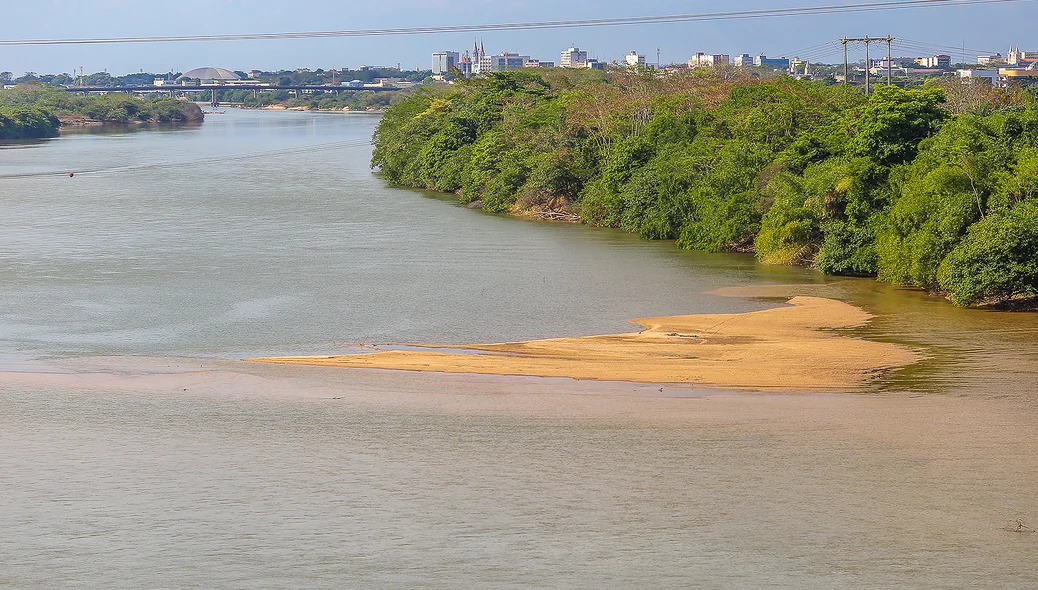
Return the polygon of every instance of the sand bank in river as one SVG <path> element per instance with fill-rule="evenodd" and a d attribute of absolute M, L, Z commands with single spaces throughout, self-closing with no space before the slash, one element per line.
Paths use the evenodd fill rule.
<path fill-rule="evenodd" d="M 350 355 L 256 358 L 256 362 L 461 373 L 511 375 L 654 383 L 691 383 L 731 388 L 803 390 L 849 389 L 861 385 L 877 372 L 917 362 L 919 355 L 903 347 L 840 335 L 831 330 L 859 326 L 873 317 L 859 308 L 831 299 L 801 296 L 790 299 L 788 306 L 743 314 L 709 314 L 663 317 L 633 320 L 646 328 L 641 332 L 496 344 L 455 346 L 456 351 L 392 350 Z"/>

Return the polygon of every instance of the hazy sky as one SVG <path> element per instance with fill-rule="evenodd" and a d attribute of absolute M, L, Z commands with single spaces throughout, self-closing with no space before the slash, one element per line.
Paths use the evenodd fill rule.
<path fill-rule="evenodd" d="M 335 30 L 677 14 L 861 2 L 857 0 L 717 0 L 643 2 L 611 0 L 471 0 L 463 3 L 440 0 L 176 0 L 0 0 L 1 39 L 106 37 Z M 684 61 L 697 51 L 781 55 L 841 37 L 888 34 L 917 41 L 1005 52 L 1011 43 L 1038 51 L 1034 25 L 1038 18 L 1038 1 L 1028 0 L 1016 3 L 790 18 L 533 31 L 489 32 L 482 35 L 488 52 L 517 51 L 545 60 L 558 60 L 560 50 L 574 44 L 609 62 L 636 48 L 654 63 L 658 46 L 664 62 Z M 81 65 L 88 72 L 184 71 L 198 66 L 217 66 L 232 69 L 329 68 L 354 67 L 364 64 L 397 64 L 429 68 L 431 51 L 448 48 L 462 50 L 472 45 L 473 33 L 388 37 L 90 46 L 0 47 L 0 71 L 52 73 L 69 72 Z M 838 49 L 827 56 L 815 53 L 810 57 L 835 63 L 841 59 Z M 923 55 L 922 51 L 903 49 L 894 54 Z"/>

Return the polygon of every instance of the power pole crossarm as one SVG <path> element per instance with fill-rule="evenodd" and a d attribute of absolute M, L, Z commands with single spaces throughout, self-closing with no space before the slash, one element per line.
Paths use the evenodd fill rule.
<path fill-rule="evenodd" d="M 887 67 L 887 83 L 892 85 L 892 64 L 891 45 L 895 38 L 889 35 L 885 37 L 872 37 L 868 36 L 857 38 L 842 37 L 840 40 L 844 48 L 844 70 L 845 82 L 849 82 L 849 68 L 847 44 L 851 42 L 860 42 L 865 44 L 865 92 L 867 96 L 871 91 L 871 73 L 870 44 L 873 42 L 886 42 L 888 46 L 886 65 Z"/>

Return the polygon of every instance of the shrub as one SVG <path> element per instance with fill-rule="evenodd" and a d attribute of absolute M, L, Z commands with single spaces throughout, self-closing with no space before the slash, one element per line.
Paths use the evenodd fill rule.
<path fill-rule="evenodd" d="M 970 227 L 964 239 L 948 256 L 940 268 L 940 285 L 957 305 L 968 305 L 987 302 L 1002 302 L 1018 296 L 1038 296 L 1038 201 L 1033 200 L 1019 204 L 1006 213 L 991 215 Z"/>

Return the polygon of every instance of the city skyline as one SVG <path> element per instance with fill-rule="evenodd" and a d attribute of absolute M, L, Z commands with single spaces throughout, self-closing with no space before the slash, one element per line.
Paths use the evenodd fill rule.
<path fill-rule="evenodd" d="M 683 62 L 700 51 L 794 56 L 796 51 L 837 39 L 844 34 L 889 34 L 946 46 L 966 45 L 968 59 L 978 50 L 1006 52 L 1009 44 L 1029 45 L 1028 16 L 1038 16 L 1038 4 L 1028 0 L 1013 3 L 919 8 L 909 10 L 728 21 L 693 22 L 595 28 L 443 33 L 414 36 L 192 42 L 131 45 L 45 46 L 9 46 L 0 48 L 0 71 L 52 73 L 71 72 L 81 66 L 88 72 L 182 71 L 206 64 L 230 68 L 274 70 L 304 67 L 329 69 L 374 64 L 429 67 L 429 54 L 446 49 L 464 51 L 476 39 L 483 38 L 489 54 L 510 51 L 545 60 L 557 59 L 561 47 L 576 46 L 605 62 L 620 61 L 633 49 L 655 61 L 658 46 L 664 63 Z M 631 16 L 630 8 L 616 1 L 588 2 L 581 0 L 562 6 L 539 1 L 496 3 L 480 1 L 463 5 L 437 1 L 394 0 L 347 9 L 327 0 L 313 0 L 311 10 L 301 12 L 268 0 L 231 0 L 220 2 L 185 0 L 175 6 L 160 6 L 135 0 L 53 0 L 8 8 L 18 36 L 6 35 L 3 40 L 214 34 L 453 25 Z M 693 2 L 661 1 L 653 6 L 651 15 L 787 7 L 790 3 L 751 0 L 737 7 L 714 1 Z M 840 61 L 843 53 L 830 46 L 815 50 L 810 59 Z M 834 1 L 796 2 L 795 6 L 834 5 Z M 861 48 L 855 48 L 852 59 L 860 59 Z"/>

